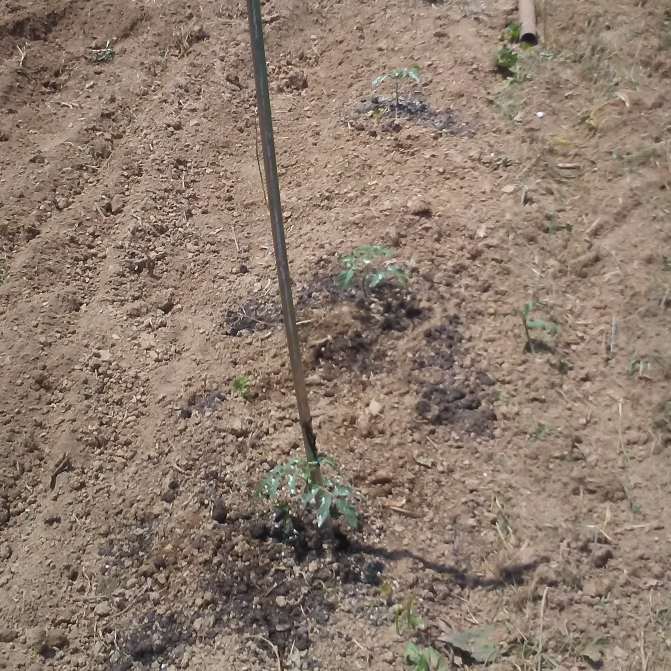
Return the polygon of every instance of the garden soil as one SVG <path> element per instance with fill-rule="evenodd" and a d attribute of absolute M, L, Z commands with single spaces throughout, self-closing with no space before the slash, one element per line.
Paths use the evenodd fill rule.
<path fill-rule="evenodd" d="M 540 45 L 520 53 L 515 71 L 498 71 L 494 55 L 517 8 L 504 1 L 272 0 L 263 5 L 278 161 L 295 298 L 318 448 L 334 458 L 353 487 L 361 528 L 354 532 L 338 517 L 332 529 L 317 532 L 309 512 L 295 504 L 292 528 L 276 521 L 274 504 L 254 495 L 260 479 L 272 466 L 302 452 L 279 304 L 272 241 L 257 157 L 254 89 L 245 5 L 232 2 L 165 0 L 1 0 L 0 13 L 0 668 L 13 670 L 294 669 L 401 671 L 407 641 L 438 650 L 446 668 L 655 670 L 671 668 L 671 7 L 668 2 L 544 0 L 537 3 Z M 389 280 L 373 291 L 360 276 L 345 292 L 338 288 L 339 257 L 361 244 L 383 245 L 408 276 L 411 292 Z M 371 80 L 393 68 L 419 66 L 419 82 L 401 79 L 399 105 L 389 79 L 371 90 Z M 423 625 L 415 630 L 393 613 L 411 601 Z M 240 374 L 249 377 L 240 395 L 230 385 Z M 528 337 L 522 312 L 530 300 Z"/>

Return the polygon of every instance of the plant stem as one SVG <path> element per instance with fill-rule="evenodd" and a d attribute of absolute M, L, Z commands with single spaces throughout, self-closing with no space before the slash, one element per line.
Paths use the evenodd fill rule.
<path fill-rule="evenodd" d="M 527 341 L 526 346 L 529 350 L 529 351 L 534 352 L 533 346 L 528 327 L 526 321 L 526 317 L 523 313 L 521 316 L 524 329 Z"/>
<path fill-rule="evenodd" d="M 395 82 L 395 97 L 396 101 L 395 108 L 395 118 L 399 117 L 398 116 L 399 100 L 399 84 L 397 80 Z"/>

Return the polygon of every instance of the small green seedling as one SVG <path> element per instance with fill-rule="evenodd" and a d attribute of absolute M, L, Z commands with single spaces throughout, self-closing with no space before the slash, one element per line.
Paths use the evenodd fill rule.
<path fill-rule="evenodd" d="M 519 42 L 521 34 L 522 23 L 519 21 L 512 21 L 507 27 L 505 31 L 501 34 L 500 41 L 506 41 L 510 43 L 514 43 Z"/>
<path fill-rule="evenodd" d="M 354 248 L 349 255 L 337 255 L 344 269 L 338 274 L 338 280 L 341 291 L 345 291 L 356 277 L 360 277 L 362 291 L 366 297 L 366 284 L 373 290 L 377 289 L 385 280 L 390 279 L 407 289 L 410 286 L 406 270 L 396 264 L 375 265 L 381 258 L 392 254 L 391 250 L 382 246 L 361 245 Z"/>
<path fill-rule="evenodd" d="M 100 62 L 110 61 L 114 56 L 114 51 L 111 45 L 113 40 L 107 40 L 105 47 L 101 49 L 94 49 L 92 56 L 93 61 L 97 63 Z"/>
<path fill-rule="evenodd" d="M 514 21 L 508 25 L 505 31 L 501 34 L 500 41 L 506 42 L 506 45 L 501 47 L 494 52 L 494 65 L 499 71 L 507 76 L 508 82 L 520 82 L 526 79 L 532 79 L 531 75 L 522 75 L 519 62 L 520 56 L 517 49 L 525 51 L 533 47 L 527 42 L 520 42 L 522 24 L 518 21 Z"/>
<path fill-rule="evenodd" d="M 396 632 L 398 635 L 402 635 L 404 629 L 406 628 L 413 631 L 424 628 L 424 624 L 422 620 L 411 611 L 414 603 L 414 596 L 411 595 L 400 605 L 397 608 L 394 615 Z"/>
<path fill-rule="evenodd" d="M 374 78 L 372 82 L 372 86 L 375 87 L 381 83 L 389 79 L 393 81 L 395 88 L 395 109 L 397 114 L 399 107 L 399 91 L 400 85 L 406 78 L 418 83 L 420 79 L 418 66 L 413 66 L 409 68 L 396 68 L 387 73 Z"/>
<path fill-rule="evenodd" d="M 247 384 L 249 380 L 249 377 L 245 375 L 238 375 L 233 379 L 231 386 L 234 392 L 242 396 L 244 396 L 247 392 Z"/>
<path fill-rule="evenodd" d="M 413 671 L 449 671 L 451 668 L 446 659 L 433 647 L 419 647 L 415 642 L 409 641 L 406 646 L 404 655 L 406 660 L 410 665 Z"/>
<path fill-rule="evenodd" d="M 520 313 L 525 333 L 526 339 L 525 350 L 534 352 L 533 341 L 528 330 L 533 329 L 538 329 L 546 332 L 553 338 L 557 332 L 557 328 L 554 323 L 545 321 L 540 319 L 532 319 L 528 317 L 533 308 L 533 302 L 529 300 L 524 302 L 524 305 Z"/>
<path fill-rule="evenodd" d="M 514 75 L 517 71 L 519 55 L 514 50 L 507 46 L 497 49 L 495 56 L 496 60 L 495 64 L 498 69 Z"/>
<path fill-rule="evenodd" d="M 263 477 L 256 493 L 270 499 L 274 498 L 280 490 L 286 488 L 291 496 L 296 497 L 302 488 L 301 500 L 303 504 L 317 503 L 316 514 L 317 523 L 320 528 L 331 515 L 332 505 L 354 529 L 358 528 L 358 518 L 356 510 L 349 500 L 352 496 L 352 487 L 341 485 L 332 478 L 324 477 L 321 485 L 314 482 L 313 474 L 316 467 L 327 465 L 340 476 L 341 472 L 335 461 L 329 456 L 323 455 L 318 458 L 316 462 L 310 462 L 304 457 L 291 457 L 286 464 L 278 464 L 267 474 Z"/>

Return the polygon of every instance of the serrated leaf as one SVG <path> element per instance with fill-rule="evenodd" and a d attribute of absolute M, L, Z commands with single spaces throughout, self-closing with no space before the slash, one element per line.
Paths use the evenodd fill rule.
<path fill-rule="evenodd" d="M 408 612 L 407 619 L 407 623 L 409 628 L 413 630 L 421 629 L 424 627 L 424 623 L 422 619 L 418 616 L 414 615 L 412 612 Z"/>
<path fill-rule="evenodd" d="M 318 459 L 318 463 L 322 463 L 326 464 L 334 470 L 339 474 L 341 474 L 341 470 L 333 458 L 327 455 L 323 455 Z"/>
<path fill-rule="evenodd" d="M 468 654 L 476 661 L 481 663 L 494 662 L 500 658 L 503 650 L 502 642 L 508 636 L 505 626 L 498 624 L 486 624 L 464 631 L 453 631 L 442 635 L 439 639 L 448 643 L 454 648 Z"/>
<path fill-rule="evenodd" d="M 302 497 L 302 502 L 307 504 L 308 503 L 312 503 L 315 499 L 319 491 L 319 487 L 315 485 L 311 485 L 305 492 Z"/>
<path fill-rule="evenodd" d="M 327 493 L 323 493 L 317 510 L 316 517 L 318 526 L 321 527 L 329 516 L 332 499 L 331 495 Z"/>
<path fill-rule="evenodd" d="M 432 468 L 435 462 L 431 459 L 422 455 L 412 455 L 415 462 L 427 468 Z"/>
<path fill-rule="evenodd" d="M 375 270 L 370 275 L 371 279 L 369 284 L 372 289 L 376 288 L 384 279 L 387 274 L 387 272 L 383 270 Z"/>
<path fill-rule="evenodd" d="M 420 660 L 422 656 L 421 649 L 413 641 L 409 641 L 406 646 L 404 653 L 405 659 L 412 664 L 416 664 Z"/>
<path fill-rule="evenodd" d="M 333 493 L 338 497 L 347 497 L 351 495 L 351 488 L 346 486 L 340 485 L 334 485 L 333 489 Z"/>
<path fill-rule="evenodd" d="M 447 661 L 437 650 L 432 647 L 428 647 L 423 650 L 423 657 L 426 662 L 426 667 L 428 671 L 450 671 L 450 667 Z"/>
<path fill-rule="evenodd" d="M 526 325 L 528 328 L 544 330 L 552 336 L 556 335 L 557 330 L 555 325 L 553 323 L 538 319 L 526 319 Z"/>
<path fill-rule="evenodd" d="M 349 268 L 351 269 L 341 271 L 338 276 L 338 281 L 341 291 L 345 291 L 348 286 L 352 280 L 354 276 L 354 268 Z"/>
<path fill-rule="evenodd" d="M 579 650 L 580 655 L 596 665 L 602 661 L 602 657 L 608 645 L 608 640 L 603 638 L 597 638 L 583 644 Z"/>
<path fill-rule="evenodd" d="M 353 505 L 345 499 L 337 498 L 335 502 L 337 510 L 340 512 L 350 526 L 356 530 L 358 527 L 358 515 Z"/>

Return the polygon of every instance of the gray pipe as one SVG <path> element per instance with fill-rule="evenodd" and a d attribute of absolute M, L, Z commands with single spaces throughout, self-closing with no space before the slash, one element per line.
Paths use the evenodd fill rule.
<path fill-rule="evenodd" d="M 520 41 L 525 42 L 533 46 L 538 45 L 538 38 L 535 13 L 535 5 L 534 0 L 519 0 L 518 10 L 519 14 L 519 20 L 521 24 L 520 37 Z"/>

